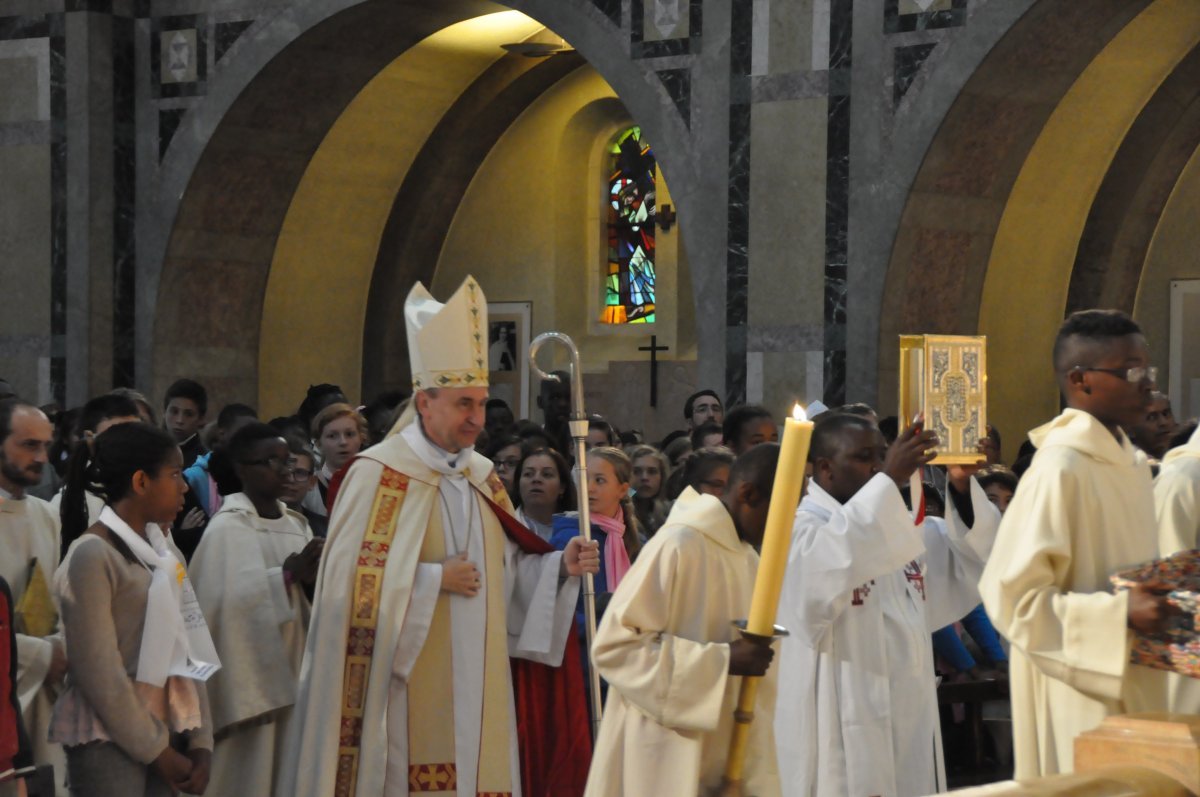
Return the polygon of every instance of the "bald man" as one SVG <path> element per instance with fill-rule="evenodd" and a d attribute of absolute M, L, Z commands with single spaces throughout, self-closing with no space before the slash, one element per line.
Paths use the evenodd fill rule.
<path fill-rule="evenodd" d="M 1156 558 L 1159 550 L 1150 470 L 1145 456 L 1132 445 L 1125 431 L 1145 419 L 1155 377 L 1144 338 L 1135 321 L 1119 311 L 1090 310 L 1074 313 L 1062 324 L 1053 347 L 1053 365 L 1068 408 L 1052 421 L 1028 434 L 1038 450 L 1001 522 L 996 544 L 979 586 L 984 604 L 998 631 L 1012 643 L 1010 669 L 1016 778 L 1020 779 L 1072 771 L 1074 738 L 1113 714 L 1166 709 L 1166 672 L 1129 664 L 1133 630 L 1154 634 L 1166 620 L 1166 599 L 1142 589 L 1110 594 L 1109 578 L 1114 572 Z"/>
<path fill-rule="evenodd" d="M 768 442 L 749 449 L 733 466 L 727 491 L 721 498 L 687 489 L 678 500 L 666 522 L 646 546 L 614 594 L 592 647 L 596 666 L 610 687 L 585 793 L 586 797 L 615 797 L 638 794 L 706 795 L 720 785 L 732 731 L 734 709 L 743 676 L 764 676 L 772 659 L 772 650 L 738 637 L 731 622 L 747 617 L 759 559 L 754 547 L 761 544 L 779 453 L 779 445 Z M 773 675 L 762 684 L 745 769 L 746 794 L 770 797 L 781 793 L 772 739 Z"/>

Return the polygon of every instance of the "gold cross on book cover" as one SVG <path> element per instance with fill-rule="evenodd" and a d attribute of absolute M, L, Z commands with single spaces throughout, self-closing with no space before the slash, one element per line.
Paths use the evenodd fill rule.
<path fill-rule="evenodd" d="M 926 429 L 935 433 L 940 441 L 933 464 L 971 464 L 982 462 L 985 457 L 976 450 L 980 438 L 986 435 L 986 340 L 985 336 L 901 335 L 900 340 L 899 386 L 899 416 L 903 425 L 910 424 L 919 412 L 924 414 Z"/>

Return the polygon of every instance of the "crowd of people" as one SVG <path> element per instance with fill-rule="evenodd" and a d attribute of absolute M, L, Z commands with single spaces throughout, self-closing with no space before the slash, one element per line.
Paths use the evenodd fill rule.
<path fill-rule="evenodd" d="M 1089 311 L 1067 319 L 1054 345 L 1054 365 L 1068 410 L 1032 434 L 1006 466 L 997 429 L 981 441 L 982 466 L 934 467 L 935 436 L 858 404 L 819 409 L 778 618 L 791 634 L 773 648 L 738 638 L 729 623 L 747 614 L 779 449 L 777 419 L 759 404 L 725 406 L 716 390 L 699 390 L 682 407 L 680 430 L 652 442 L 597 415 L 588 417 L 586 495 L 576 494 L 568 378 L 542 382 L 536 419 L 521 418 L 478 383 L 478 363 L 445 342 L 479 320 L 460 310 L 479 286 L 442 305 L 415 288 L 407 312 L 415 392 L 388 392 L 360 406 L 335 384 L 310 386 L 293 415 L 264 419 L 245 403 L 211 407 L 203 384 L 179 378 L 158 402 L 121 388 L 69 409 L 33 406 L 0 383 L 0 489 L 0 771 L 52 764 L 56 792 L 77 795 L 249 795 L 458 793 L 697 794 L 720 784 L 740 677 L 765 675 L 746 773 L 750 794 L 919 796 L 947 789 L 941 727 L 962 717 L 938 707 L 935 679 L 1011 682 L 1018 776 L 1070 771 L 1073 737 L 1113 712 L 1143 708 L 1200 709 L 1190 683 L 1128 663 L 1127 630 L 1153 634 L 1170 616 L 1165 599 L 1147 588 L 1112 594 L 1106 580 L 1116 569 L 1196 546 L 1200 460 L 1194 421 L 1179 425 L 1153 379 L 1140 329 L 1119 312 Z M 606 705 L 598 735 L 588 729 L 584 680 L 593 665 L 605 681 Z M 593 648 L 586 650 L 579 580 L 593 573 L 600 625 Z M 577 509 L 587 500 L 593 543 L 583 541 Z M 0 795 L 18 794 L 33 780 L 0 780 Z M 908 495 L 915 472 L 923 495 Z"/>

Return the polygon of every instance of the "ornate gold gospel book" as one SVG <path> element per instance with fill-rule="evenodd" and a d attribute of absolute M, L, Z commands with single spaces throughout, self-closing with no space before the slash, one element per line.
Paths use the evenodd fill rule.
<path fill-rule="evenodd" d="M 973 464 L 985 459 L 976 449 L 980 438 L 986 435 L 986 338 L 982 336 L 902 335 L 900 341 L 899 387 L 899 414 L 902 428 L 913 420 L 918 413 L 924 413 L 925 428 L 937 434 L 940 442 L 934 464 Z"/>

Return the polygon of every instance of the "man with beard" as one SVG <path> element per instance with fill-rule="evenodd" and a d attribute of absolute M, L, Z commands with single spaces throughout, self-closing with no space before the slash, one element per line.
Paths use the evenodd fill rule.
<path fill-rule="evenodd" d="M 51 637 L 58 627 L 48 587 L 59 562 L 60 540 L 57 518 L 47 502 L 27 494 L 28 489 L 40 483 L 43 471 L 48 465 L 48 451 L 53 439 L 53 427 L 44 413 L 35 406 L 14 398 L 0 401 L 0 576 L 10 585 L 18 611 L 16 640 L 18 664 L 16 686 L 24 721 L 34 745 L 34 760 L 40 764 L 61 761 L 61 751 L 46 742 L 52 700 L 49 691 L 60 683 L 66 671 L 66 656 L 61 637 Z"/>

